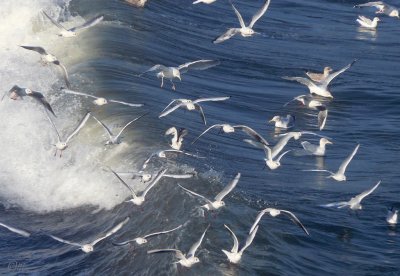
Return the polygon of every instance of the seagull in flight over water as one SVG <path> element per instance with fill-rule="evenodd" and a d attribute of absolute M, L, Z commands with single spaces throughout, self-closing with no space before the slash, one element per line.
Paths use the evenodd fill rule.
<path fill-rule="evenodd" d="M 176 127 L 172 127 L 166 130 L 165 135 L 172 135 L 171 144 L 170 143 L 171 148 L 176 149 L 174 150 L 179 150 L 181 149 L 184 138 L 188 133 L 188 130 L 183 128 L 179 129 L 176 128 Z"/>
<path fill-rule="evenodd" d="M 178 78 L 181 82 L 181 74 L 185 73 L 190 70 L 205 70 L 220 64 L 220 61 L 216 60 L 196 60 L 198 61 L 189 62 L 182 64 L 177 67 L 169 67 L 159 64 L 155 65 L 149 69 L 142 73 L 138 75 L 139 77 L 148 72 L 157 71 L 157 77 L 161 79 L 161 87 L 163 87 L 164 82 L 164 78 L 169 79 L 172 85 L 172 89 L 175 90 L 176 88 L 173 79 Z"/>
<path fill-rule="evenodd" d="M 378 11 L 376 11 L 376 14 L 385 14 L 391 17 L 395 17 L 400 18 L 399 13 L 399 9 L 393 6 L 387 4 L 382 1 L 376 1 L 374 2 L 369 2 L 362 4 L 356 5 L 353 7 L 374 7 L 378 9 Z"/>
<path fill-rule="evenodd" d="M 338 170 L 336 173 L 326 170 L 303 170 L 306 171 L 316 171 L 327 172 L 331 174 L 326 178 L 332 178 L 336 180 L 337 181 L 346 181 L 345 171 L 347 167 L 357 152 L 360 145 L 361 144 L 358 144 L 350 155 L 343 161 Z"/>
<path fill-rule="evenodd" d="M 232 28 L 228 29 L 225 33 L 213 41 L 214 44 L 220 43 L 225 41 L 237 34 L 239 34 L 244 37 L 248 37 L 253 35 L 257 33 L 253 30 L 254 25 L 264 14 L 267 10 L 270 3 L 270 0 L 266 0 L 263 5 L 252 18 L 248 26 L 246 26 L 242 17 L 238 10 L 235 7 L 231 1 L 231 4 L 233 9 L 238 19 L 240 24 L 240 28 Z"/>
<path fill-rule="evenodd" d="M 59 36 L 66 37 L 75 37 L 78 33 L 79 32 L 89 28 L 96 25 L 103 20 L 103 16 L 101 15 L 91 19 L 87 21 L 83 24 L 69 29 L 67 29 L 51 17 L 44 11 L 42 11 L 45 16 L 58 28 L 60 29 L 60 31 Z"/>
<path fill-rule="evenodd" d="M 102 97 L 98 97 L 88 94 L 80 92 L 74 91 L 67 89 L 63 89 L 62 91 L 68 94 L 78 95 L 88 97 L 94 98 L 93 104 L 100 106 L 102 106 L 109 103 L 116 103 L 128 106 L 135 107 L 140 107 L 144 106 L 144 104 L 128 103 L 126 102 L 109 99 L 104 98 Z"/>
<path fill-rule="evenodd" d="M 25 237 L 29 237 L 31 234 L 29 232 L 19 229 L 16 228 L 5 224 L 4 223 L 0 223 L 0 227 L 1 226 L 9 230 L 10 231 Z"/>
<path fill-rule="evenodd" d="M 75 246 L 80 248 L 83 252 L 88 253 L 92 252 L 94 250 L 94 246 L 99 242 L 108 237 L 114 234 L 118 231 L 128 222 L 130 218 L 128 216 L 126 219 L 118 224 L 109 231 L 103 236 L 97 239 L 90 243 L 85 244 L 68 241 L 53 235 L 48 235 L 52 238 L 62 243 L 64 243 Z"/>
<path fill-rule="evenodd" d="M 207 231 L 209 227 L 210 226 L 208 226 L 203 233 L 200 239 L 195 243 L 192 246 L 189 250 L 187 254 L 185 256 L 180 250 L 176 249 L 156 249 L 147 251 L 148 254 L 158 253 L 173 252 L 179 260 L 180 261 L 174 262 L 180 264 L 185 267 L 189 268 L 193 265 L 200 262 L 199 258 L 195 256 L 197 250 L 201 244 Z"/>
<path fill-rule="evenodd" d="M 356 196 L 351 198 L 349 201 L 337 202 L 324 205 L 321 206 L 324 207 L 335 207 L 340 209 L 345 207 L 349 207 L 352 210 L 361 210 L 362 208 L 361 202 L 364 198 L 370 194 L 380 185 L 381 181 L 379 181 L 375 186 L 368 190 Z"/>

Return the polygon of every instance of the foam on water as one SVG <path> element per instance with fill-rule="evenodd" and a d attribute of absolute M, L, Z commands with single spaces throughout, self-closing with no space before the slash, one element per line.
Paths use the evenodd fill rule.
<path fill-rule="evenodd" d="M 95 124 L 91 118 L 86 126 L 72 141 L 69 148 L 65 151 L 62 158 L 54 157 L 54 147 L 57 137 L 45 115 L 43 108 L 32 99 L 26 96 L 23 100 L 14 101 L 6 97 L 0 104 L 0 198 L 5 205 L 15 205 L 38 212 L 45 212 L 77 207 L 89 204 L 109 209 L 122 201 L 128 192 L 108 173 L 102 170 L 101 156 L 103 151 L 98 139 L 92 139 L 90 134 Z M 54 120 L 62 137 L 69 135 L 85 112 L 85 108 L 77 101 L 68 100 L 57 91 L 62 83 L 58 68 L 52 65 L 41 66 L 39 54 L 22 49 L 19 45 L 41 46 L 53 53 L 68 66 L 74 58 L 84 58 L 84 52 L 73 45 L 79 42 L 78 38 L 67 39 L 56 36 L 57 29 L 39 13 L 44 9 L 53 16 L 68 14 L 68 0 L 40 0 L 32 1 L 10 0 L 2 2 L 0 13 L 0 32 L 3 38 L 0 42 L 0 85 L 2 93 L 6 92 L 15 84 L 42 92 L 49 100 L 58 116 Z M 66 26 L 82 23 L 82 18 L 68 16 Z M 67 53 L 74 53 L 73 57 Z"/>

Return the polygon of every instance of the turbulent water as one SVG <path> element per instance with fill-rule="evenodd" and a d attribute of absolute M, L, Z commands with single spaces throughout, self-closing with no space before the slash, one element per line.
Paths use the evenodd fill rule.
<path fill-rule="evenodd" d="M 239 26 L 229 2 L 220 0 L 211 5 L 192 5 L 190 1 L 151 1 L 141 10 L 117 0 L 7 0 L 1 2 L 0 15 L 0 86 L 4 93 L 15 84 L 45 93 L 58 116 L 54 120 L 63 137 L 67 136 L 87 110 L 116 130 L 131 119 L 150 111 L 147 115 L 128 128 L 120 145 L 106 147 L 104 130 L 91 118 L 61 157 L 54 157 L 54 147 L 57 137 L 42 108 L 29 98 L 19 101 L 6 98 L 0 103 L 0 178 L 1 222 L 32 232 L 30 239 L 0 228 L 0 274 L 161 275 L 396 275 L 400 269 L 399 236 L 398 229 L 387 226 L 385 219 L 387 208 L 393 206 L 399 208 L 398 163 L 399 152 L 400 90 L 399 20 L 383 16 L 376 32 L 358 29 L 355 20 L 359 13 L 373 17 L 373 9 L 352 9 L 361 2 L 331 1 L 272 1 L 269 10 L 255 25 L 255 31 L 262 33 L 249 38 L 236 37 L 216 46 L 211 41 L 230 27 Z M 272 145 L 278 140 L 274 127 L 266 122 L 276 115 L 296 115 L 296 130 L 318 131 L 316 113 L 295 104 L 282 106 L 294 97 L 309 92 L 305 86 L 282 79 L 281 76 L 303 76 L 306 70 L 320 71 L 325 65 L 340 69 L 355 59 L 354 66 L 332 82 L 333 100 L 328 102 L 329 118 L 322 134 L 331 138 L 334 145 L 328 145 L 326 158 L 293 155 L 301 147 L 299 141 L 317 142 L 319 138 L 303 135 L 302 140 L 289 142 L 288 148 L 295 150 L 283 158 L 281 167 L 273 171 L 264 169 L 264 152 L 243 142 L 246 136 L 240 133 L 226 134 L 210 131 L 192 146 L 190 142 L 205 129 L 198 113 L 179 110 L 159 120 L 158 115 L 172 99 L 223 96 L 232 96 L 229 101 L 203 104 L 208 125 L 224 122 L 248 125 L 263 135 Z M 180 157 L 167 161 L 155 160 L 148 169 L 155 172 L 166 165 L 171 173 L 198 172 L 194 179 L 180 180 L 164 179 L 149 192 L 141 208 L 125 202 L 130 193 L 109 171 L 108 166 L 119 172 L 137 171 L 151 153 L 170 147 L 164 133 L 171 126 L 186 127 L 189 131 L 182 149 L 206 158 Z M 286 217 L 264 217 L 252 245 L 246 250 L 239 265 L 230 265 L 221 249 L 230 250 L 234 242 L 223 224 L 229 225 L 243 245 L 258 211 L 269 206 L 293 211 L 311 233 L 308 237 Z M 65 94 L 59 89 L 65 85 L 56 66 L 41 66 L 39 54 L 22 49 L 18 45 L 40 45 L 56 55 L 68 68 L 73 89 L 126 102 L 145 103 L 145 107 L 135 108 L 114 104 L 96 108 L 91 99 Z M 199 59 L 217 59 L 221 64 L 206 71 L 189 71 L 176 83 L 177 89 L 173 91 L 168 80 L 161 89 L 159 80 L 154 74 L 138 75 L 155 64 L 173 66 Z M 216 214 L 209 214 L 198 207 L 202 202 L 184 192 L 177 183 L 212 199 L 239 171 L 242 175 L 237 188 L 225 200 L 227 206 Z M 189 269 L 176 266 L 173 254 L 146 255 L 147 250 L 159 248 L 180 248 L 185 254 L 210 223 L 211 225 L 198 252 L 201 262 Z M 105 21 L 73 38 L 61 38 L 56 35 L 58 30 L 41 13 L 43 9 L 71 28 L 101 13 Z M 96 245 L 93 253 L 86 254 L 72 246 L 60 243 L 50 238 L 51 234 L 76 242 L 89 242 L 106 232 L 129 215 L 130 220 L 118 233 Z M 322 204 L 346 200 L 371 187 L 381 179 L 382 185 L 363 202 L 363 209 L 357 212 L 322 208 Z M 347 169 L 347 182 L 335 182 L 323 173 L 302 171 L 317 168 L 335 170 L 359 142 L 361 148 Z M 148 243 L 140 246 L 115 247 L 110 243 L 180 226 L 180 230 L 150 239 Z M 234 2 L 247 23 L 262 4 L 261 0 Z M 125 179 L 137 190 L 144 189 L 139 180 Z"/>

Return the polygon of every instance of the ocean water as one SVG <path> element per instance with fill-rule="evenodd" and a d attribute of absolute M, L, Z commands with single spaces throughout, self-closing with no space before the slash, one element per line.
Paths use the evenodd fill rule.
<path fill-rule="evenodd" d="M 190 1 L 150 1 L 144 9 L 136 9 L 118 0 L 5 0 L 0 5 L 0 32 L 3 38 L 0 42 L 0 84 L 3 94 L 15 84 L 45 93 L 56 113 L 55 123 L 65 138 L 87 111 L 116 129 L 135 117 L 150 112 L 126 130 L 121 145 L 104 147 L 106 137 L 101 127 L 92 118 L 60 158 L 55 156 L 53 144 L 57 138 L 41 107 L 30 100 L 14 101 L 7 98 L 0 103 L 0 203 L 1 222 L 32 232 L 29 239 L 0 228 L 0 273 L 6 275 L 301 275 L 395 275 L 399 273 L 399 230 L 386 225 L 385 218 L 388 206 L 400 208 L 398 178 L 400 103 L 400 56 L 398 51 L 400 20 L 383 16 L 376 32 L 360 30 L 355 21 L 359 14 L 373 17 L 373 9 L 352 9 L 359 1 L 281 1 L 272 1 L 268 11 L 255 25 L 255 30 L 262 34 L 249 38 L 236 37 L 216 46 L 211 41 L 230 27 L 239 26 L 229 2 L 219 0 L 211 5 L 192 5 Z M 334 145 L 328 145 L 326 157 L 299 156 L 291 152 L 283 158 L 281 167 L 273 171 L 264 168 L 264 152 L 243 142 L 246 136 L 240 133 L 226 134 L 210 131 L 193 145 L 189 143 L 206 128 L 197 113 L 179 110 L 160 120 L 157 116 L 172 99 L 231 96 L 229 101 L 203 104 L 208 124 L 225 123 L 250 125 L 274 145 L 279 133 L 268 121 L 275 115 L 296 115 L 296 131 L 314 131 L 331 138 Z M 142 208 L 125 202 L 130 192 L 109 172 L 108 167 L 121 172 L 138 170 L 150 153 L 170 147 L 164 133 L 171 126 L 185 127 L 189 132 L 182 149 L 206 158 L 178 157 L 167 161 L 157 160 L 148 169 L 155 172 L 166 165 L 171 173 L 197 172 L 195 179 L 164 179 L 148 193 Z M 331 89 L 334 99 L 327 102 L 329 115 L 325 130 L 318 132 L 316 113 L 295 104 L 282 106 L 294 97 L 309 92 L 305 86 L 282 79 L 283 76 L 303 76 L 306 70 L 321 71 L 324 66 L 340 69 L 355 59 L 355 65 L 332 82 Z M 89 99 L 65 94 L 59 89 L 64 86 L 57 67 L 40 65 L 38 54 L 21 49 L 18 45 L 40 45 L 56 55 L 68 68 L 73 89 L 117 100 L 147 104 L 142 109 L 113 104 L 96 108 Z M 252 245 L 246 250 L 239 265 L 230 265 L 221 249 L 231 250 L 233 241 L 223 224 L 229 225 L 243 245 L 258 212 L 267 207 L 287 209 L 295 213 L 311 234 L 307 236 L 286 217 L 264 217 Z M 217 59 L 221 64 L 206 71 L 188 71 L 177 84 L 174 92 L 167 80 L 163 89 L 154 74 L 138 75 L 155 64 L 173 66 L 198 59 Z M 211 198 L 239 172 L 243 174 L 236 188 L 225 200 L 227 206 L 214 215 L 199 209 L 202 202 L 184 192 L 178 184 Z M 189 270 L 176 265 L 173 254 L 146 255 L 147 250 L 162 248 L 180 248 L 185 254 L 209 224 L 209 229 L 197 253 L 201 261 Z M 73 38 L 59 38 L 55 27 L 39 13 L 45 10 L 70 28 L 101 13 L 105 21 Z M 93 253 L 86 254 L 72 246 L 60 243 L 47 236 L 51 234 L 76 242 L 89 242 L 102 234 L 127 217 L 131 219 L 118 233 L 96 245 Z M 382 185 L 363 202 L 363 209 L 357 212 L 322 208 L 321 204 L 345 200 L 371 187 L 381 179 Z M 326 174 L 302 171 L 317 168 L 335 170 L 359 142 L 360 149 L 346 171 L 347 182 L 339 182 L 325 178 Z M 112 243 L 181 225 L 180 230 L 150 239 L 148 243 L 140 246 L 115 247 Z M 234 2 L 246 23 L 262 4 L 261 0 Z M 300 141 L 318 142 L 318 137 L 304 135 L 299 141 L 290 141 L 287 147 L 295 152 L 301 148 Z M 139 180 L 126 178 L 136 191 L 145 188 Z"/>

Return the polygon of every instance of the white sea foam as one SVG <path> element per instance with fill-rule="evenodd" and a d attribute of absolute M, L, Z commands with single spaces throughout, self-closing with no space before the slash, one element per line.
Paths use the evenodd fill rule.
<path fill-rule="evenodd" d="M 88 205 L 93 205 L 108 209 L 123 201 L 128 193 L 112 176 L 101 168 L 101 156 L 105 154 L 98 140 L 93 141 L 90 134 L 95 127 L 95 123 L 90 121 L 87 126 L 72 141 L 62 158 L 53 156 L 54 150 L 52 144 L 56 143 L 57 136 L 45 116 L 43 108 L 27 96 L 24 100 L 14 101 L 6 97 L 0 104 L 0 200 L 5 204 L 17 205 L 23 208 L 39 212 L 45 212 Z M 53 15 L 68 14 L 62 7 L 66 7 L 69 1 L 53 0 L 6 0 L 1 2 L 0 17 L 0 32 L 2 36 L 0 43 L 0 80 L 1 94 L 7 91 L 15 84 L 42 92 L 50 101 L 58 117 L 54 119 L 62 136 L 66 136 L 75 126 L 85 111 L 79 102 L 63 101 L 53 88 L 63 84 L 56 66 L 42 66 L 39 62 L 39 55 L 22 49 L 17 45 L 40 45 L 56 55 L 66 64 L 73 64 L 77 58 L 84 58 L 84 51 L 76 49 L 77 37 L 68 40 L 57 37 L 55 28 L 47 20 L 47 23 L 39 12 L 43 9 Z M 82 22 L 82 18 L 68 17 L 72 25 Z"/>

